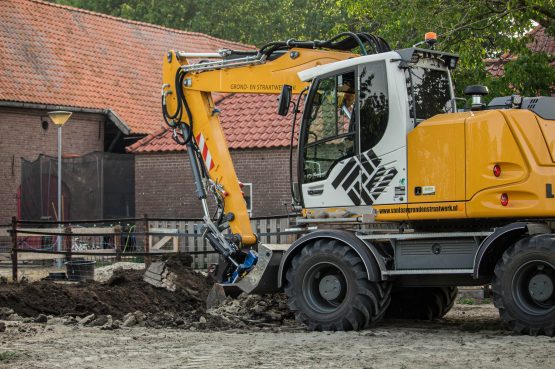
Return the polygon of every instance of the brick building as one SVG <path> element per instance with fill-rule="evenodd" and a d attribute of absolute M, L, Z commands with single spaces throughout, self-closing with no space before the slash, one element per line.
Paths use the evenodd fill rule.
<path fill-rule="evenodd" d="M 251 214 L 256 217 L 286 214 L 287 210 L 285 204 L 289 205 L 291 198 L 289 175 L 289 154 L 291 123 L 291 117 L 282 117 L 277 114 L 277 97 L 273 95 L 258 95 L 234 94 L 215 102 L 221 111 L 220 118 L 239 180 L 247 185 L 244 189 L 246 196 L 250 198 Z M 147 213 L 152 217 L 200 217 L 202 213 L 199 200 L 195 196 L 188 157 L 183 146 L 176 144 L 171 137 L 172 131 L 162 129 L 128 147 L 128 151 L 135 154 L 136 210 L 137 214 Z"/>
<path fill-rule="evenodd" d="M 222 48 L 249 49 L 246 45 L 222 40 L 201 34 L 170 29 L 37 0 L 1 0 L 0 5 L 0 190 L 0 224 L 5 224 L 18 210 L 18 192 L 20 185 L 22 159 L 35 160 L 39 154 L 57 155 L 57 130 L 47 117 L 47 112 L 53 110 L 68 110 L 74 113 L 63 129 L 63 151 L 65 155 L 75 156 L 97 151 L 124 153 L 126 146 L 159 129 L 162 123 L 160 104 L 161 72 L 161 59 L 169 49 L 203 52 L 212 52 Z"/>

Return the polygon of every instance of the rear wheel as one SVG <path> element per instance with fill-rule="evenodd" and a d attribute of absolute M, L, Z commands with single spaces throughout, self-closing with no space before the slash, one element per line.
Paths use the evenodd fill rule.
<path fill-rule="evenodd" d="M 312 330 L 337 331 L 362 329 L 382 318 L 389 304 L 391 284 L 383 282 L 370 282 L 362 260 L 350 247 L 335 240 L 319 240 L 314 243 L 304 247 L 300 254 L 293 258 L 291 266 L 287 272 L 285 291 L 288 297 L 289 308 L 295 313 L 297 320 L 303 322 Z"/>
<path fill-rule="evenodd" d="M 537 335 L 542 333 L 552 337 L 555 333 L 555 236 L 550 234 L 543 234 L 528 237 L 520 240 L 506 251 L 496 265 L 492 285 L 494 304 L 499 310 L 501 319 L 511 327 L 515 333 Z"/>
<path fill-rule="evenodd" d="M 457 287 L 394 287 L 391 296 L 391 303 L 386 313 L 386 318 L 428 320 L 432 320 L 442 318 L 453 306 L 457 296 L 458 291 Z"/>

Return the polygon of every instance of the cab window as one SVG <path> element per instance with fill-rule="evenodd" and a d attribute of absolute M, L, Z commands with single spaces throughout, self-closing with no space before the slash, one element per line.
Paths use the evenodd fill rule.
<path fill-rule="evenodd" d="M 317 84 L 316 90 L 312 97 L 310 114 L 308 118 L 303 156 L 304 160 L 304 183 L 318 181 L 326 178 L 334 164 L 343 159 L 353 156 L 355 152 L 354 142 L 356 121 L 355 112 L 356 99 L 355 86 L 355 73 L 353 71 L 321 79 Z"/>
<path fill-rule="evenodd" d="M 361 66 L 360 74 L 360 136 L 361 152 L 364 152 L 376 146 L 384 136 L 388 124 L 389 116 L 389 97 L 387 85 L 386 70 L 384 62 L 376 62 Z"/>

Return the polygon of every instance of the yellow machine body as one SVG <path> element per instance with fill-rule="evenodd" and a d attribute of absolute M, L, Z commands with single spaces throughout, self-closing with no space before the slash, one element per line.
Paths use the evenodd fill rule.
<path fill-rule="evenodd" d="M 421 123 L 409 133 L 407 138 L 408 178 L 408 203 L 401 205 L 387 205 L 375 206 L 377 220 L 397 221 L 408 220 L 475 218 L 547 218 L 555 216 L 555 199 L 552 192 L 552 186 L 555 181 L 555 121 L 544 120 L 529 110 L 491 110 L 437 115 Z M 495 165 L 499 170 L 497 177 L 494 172 Z M 507 203 L 501 202 L 502 196 L 507 199 Z"/>

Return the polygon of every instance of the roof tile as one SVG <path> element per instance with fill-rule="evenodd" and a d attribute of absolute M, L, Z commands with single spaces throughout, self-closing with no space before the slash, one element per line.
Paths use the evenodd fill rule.
<path fill-rule="evenodd" d="M 555 56 L 555 38 L 554 38 L 547 34 L 545 28 L 539 25 L 529 32 L 529 35 L 532 36 L 532 41 L 526 46 L 531 50 L 535 52 L 543 52 L 553 56 Z M 501 77 L 504 73 L 504 67 L 507 62 L 517 59 L 517 56 L 511 55 L 510 53 L 506 53 L 497 59 L 486 59 L 485 62 L 487 71 L 495 77 Z M 555 67 L 555 62 L 550 64 Z"/>
<path fill-rule="evenodd" d="M 226 139 L 231 149 L 284 147 L 290 145 L 291 115 L 284 117 L 277 115 L 277 95 L 236 94 L 228 95 L 217 104 L 221 111 L 220 118 Z M 128 152 L 141 153 L 184 151 L 184 147 L 174 142 L 172 138 L 172 132 L 166 129 L 162 129 L 140 140 L 128 148 Z"/>
<path fill-rule="evenodd" d="M 159 93 L 161 84 L 161 61 L 168 49 L 202 52 L 215 51 L 220 48 L 251 49 L 248 45 L 223 40 L 199 33 L 176 30 L 37 0 L 0 0 L 0 69 L 0 100 L 101 109 L 112 109 L 131 129 L 132 133 L 153 133 L 162 122 Z"/>

